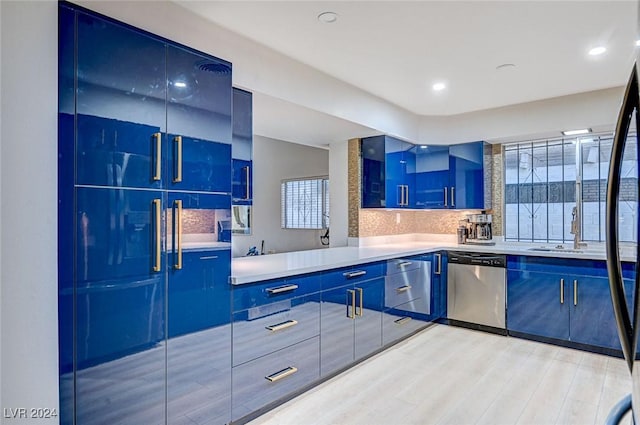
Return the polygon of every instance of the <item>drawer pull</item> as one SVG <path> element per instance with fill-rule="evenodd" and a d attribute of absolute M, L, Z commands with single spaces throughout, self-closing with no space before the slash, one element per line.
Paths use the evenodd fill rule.
<path fill-rule="evenodd" d="M 412 318 L 410 317 L 403 317 L 394 321 L 394 323 L 399 324 L 397 325 L 402 325 L 412 320 Z"/>
<path fill-rule="evenodd" d="M 293 284 L 291 285 L 285 285 L 277 287 L 271 288 L 267 288 L 266 291 L 270 294 L 278 294 L 291 291 L 298 289 L 298 285 Z"/>
<path fill-rule="evenodd" d="M 412 262 L 410 261 L 404 261 L 398 264 L 398 266 L 399 268 L 408 266 L 412 264 Z"/>
<path fill-rule="evenodd" d="M 274 332 L 291 327 L 299 323 L 295 320 L 288 320 L 274 325 L 266 326 L 266 329 L 272 332 Z"/>
<path fill-rule="evenodd" d="M 298 370 L 296 367 L 290 366 L 286 368 L 267 376 L 264 378 L 271 382 L 275 382 L 284 378 L 297 372 Z"/>
<path fill-rule="evenodd" d="M 396 291 L 399 293 L 405 292 L 412 288 L 412 286 L 410 285 L 406 285 L 396 288 Z"/>
<path fill-rule="evenodd" d="M 366 275 L 367 272 L 363 270 L 358 271 L 343 273 L 343 276 L 347 278 L 347 279 L 354 278 L 360 276 Z"/>

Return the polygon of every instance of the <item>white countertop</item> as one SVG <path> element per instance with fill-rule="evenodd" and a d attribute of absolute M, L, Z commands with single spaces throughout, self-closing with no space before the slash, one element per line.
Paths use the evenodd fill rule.
<path fill-rule="evenodd" d="M 390 243 L 372 246 L 327 248 L 257 256 L 232 258 L 232 284 L 241 284 L 307 273 L 377 261 L 443 250 L 482 252 L 501 254 L 538 256 L 561 258 L 606 260 L 606 254 L 603 244 L 594 245 L 583 249 L 581 253 L 571 252 L 571 245 L 564 245 L 568 252 L 556 251 L 530 251 L 531 247 L 541 247 L 554 248 L 556 244 L 506 243 L 496 243 L 496 245 L 485 246 L 444 242 L 407 241 L 400 243 Z M 621 250 L 622 261 L 635 261 L 635 251 L 633 247 L 626 247 Z"/>

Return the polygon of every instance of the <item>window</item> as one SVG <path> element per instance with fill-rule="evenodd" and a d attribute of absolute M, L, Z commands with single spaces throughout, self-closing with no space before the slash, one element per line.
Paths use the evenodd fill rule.
<path fill-rule="evenodd" d="M 323 229 L 329 227 L 329 180 L 325 177 L 306 179 L 286 180 L 281 183 L 281 207 L 282 212 L 281 221 L 282 228 L 293 229 Z"/>
<path fill-rule="evenodd" d="M 572 213 L 576 207 L 581 219 L 581 240 L 600 242 L 605 240 L 605 216 L 606 192 L 609 164 L 613 140 L 612 134 L 508 144 L 504 146 L 505 174 L 504 199 L 505 240 L 561 243 L 573 241 L 574 236 L 571 232 Z M 635 134 L 631 134 L 628 140 L 623 161 L 619 207 L 619 232 L 621 241 L 635 242 L 637 237 L 638 182 Z"/>

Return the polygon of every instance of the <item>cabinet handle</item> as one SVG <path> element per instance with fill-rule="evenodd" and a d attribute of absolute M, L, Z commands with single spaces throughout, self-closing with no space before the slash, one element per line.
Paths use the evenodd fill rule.
<path fill-rule="evenodd" d="M 245 167 L 244 167 L 246 171 L 245 170 L 246 176 L 246 193 L 245 200 L 249 200 L 250 198 L 250 168 L 251 167 L 247 166 Z"/>
<path fill-rule="evenodd" d="M 161 199 L 154 199 L 153 202 L 155 218 L 155 259 L 153 267 L 153 272 L 159 272 L 161 269 Z"/>
<path fill-rule="evenodd" d="M 448 207 L 448 187 L 444 187 L 444 207 Z"/>
<path fill-rule="evenodd" d="M 162 139 L 162 134 L 159 132 L 154 134 L 155 142 L 156 140 L 155 159 L 155 171 L 153 177 L 153 181 L 157 181 L 161 180 L 161 161 Z"/>
<path fill-rule="evenodd" d="M 298 289 L 298 285 L 292 284 L 290 285 L 285 285 L 277 287 L 271 288 L 267 288 L 266 290 L 270 295 L 274 294 L 278 294 L 291 291 Z"/>
<path fill-rule="evenodd" d="M 351 298 L 351 314 L 349 311 L 349 305 L 347 305 L 347 317 L 353 319 L 355 318 L 355 304 L 356 306 L 355 299 L 355 291 L 353 290 L 347 290 L 347 293 L 350 294 Z"/>
<path fill-rule="evenodd" d="M 398 263 L 397 267 L 400 268 L 408 266 L 412 264 L 412 262 L 410 261 L 405 261 Z"/>
<path fill-rule="evenodd" d="M 402 325 L 412 320 L 412 318 L 410 317 L 403 317 L 394 321 L 394 323 L 399 324 L 397 325 Z"/>
<path fill-rule="evenodd" d="M 267 376 L 264 378 L 271 382 L 275 382 L 286 377 L 291 375 L 297 372 L 298 370 L 296 367 L 290 366 L 286 368 Z"/>
<path fill-rule="evenodd" d="M 175 218 L 177 230 L 175 235 L 176 239 L 177 247 L 177 255 L 176 262 L 174 266 L 178 270 L 182 269 L 182 235 L 183 231 L 182 222 L 182 200 L 175 200 L 174 204 L 176 208 L 176 216 Z"/>
<path fill-rule="evenodd" d="M 410 285 L 406 285 L 396 288 L 396 291 L 399 293 L 405 292 L 412 288 L 412 286 Z"/>
<path fill-rule="evenodd" d="M 182 136 L 177 136 L 173 138 L 176 145 L 176 158 L 174 159 L 175 171 L 175 175 L 173 179 L 174 183 L 182 182 Z"/>
<path fill-rule="evenodd" d="M 451 206 L 454 207 L 455 207 L 455 187 L 451 187 Z"/>
<path fill-rule="evenodd" d="M 574 306 L 577 306 L 578 301 L 578 297 L 577 293 L 578 289 L 578 281 L 577 279 L 573 281 L 574 291 Z"/>
<path fill-rule="evenodd" d="M 367 272 L 363 270 L 358 271 L 343 273 L 343 276 L 347 278 L 348 279 L 354 278 L 360 276 L 366 275 Z"/>
<path fill-rule="evenodd" d="M 441 263 L 442 257 L 442 255 L 440 254 L 434 254 L 437 259 L 437 268 L 435 272 L 433 272 L 437 275 L 441 275 L 442 269 L 441 271 L 442 265 L 442 261 Z"/>
<path fill-rule="evenodd" d="M 563 304 L 564 304 L 564 279 L 560 279 L 560 303 Z"/>
<path fill-rule="evenodd" d="M 299 323 L 295 320 L 291 319 L 274 325 L 266 326 L 266 329 L 272 332 L 274 332 L 294 326 Z"/>
<path fill-rule="evenodd" d="M 362 317 L 363 315 L 363 289 L 361 288 L 357 288 L 355 289 L 359 292 L 360 302 L 359 300 L 359 305 L 360 313 L 357 312 L 357 309 L 356 312 L 356 316 L 358 316 Z"/>
<path fill-rule="evenodd" d="M 404 205 L 407 206 L 409 205 L 409 187 L 408 185 L 404 185 L 405 193 L 405 201 Z"/>

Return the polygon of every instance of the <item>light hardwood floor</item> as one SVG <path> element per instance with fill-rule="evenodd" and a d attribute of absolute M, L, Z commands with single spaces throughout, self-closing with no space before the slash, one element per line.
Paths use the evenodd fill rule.
<path fill-rule="evenodd" d="M 250 425 L 273 424 L 307 425 L 318 424 L 362 425 L 441 424 L 540 424 L 602 424 L 614 404 L 631 391 L 631 382 L 625 363 L 621 359 L 509 337 L 505 337 L 451 326 L 435 325 L 254 420 Z"/>

